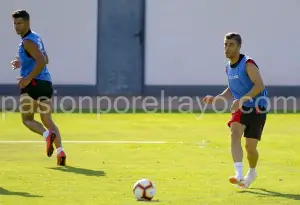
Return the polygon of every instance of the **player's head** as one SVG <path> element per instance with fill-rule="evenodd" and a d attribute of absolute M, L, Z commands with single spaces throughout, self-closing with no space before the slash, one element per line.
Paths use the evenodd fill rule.
<path fill-rule="evenodd" d="M 30 27 L 30 17 L 29 13 L 25 10 L 17 10 L 12 13 L 12 17 L 14 22 L 14 27 L 16 31 L 16 33 L 22 36 L 23 35 L 27 33 Z"/>
<path fill-rule="evenodd" d="M 224 38 L 224 51 L 227 58 L 232 58 L 239 55 L 240 53 L 240 49 L 242 44 L 242 40 L 241 36 L 237 33 L 229 32 L 231 33 L 227 33 Z"/>

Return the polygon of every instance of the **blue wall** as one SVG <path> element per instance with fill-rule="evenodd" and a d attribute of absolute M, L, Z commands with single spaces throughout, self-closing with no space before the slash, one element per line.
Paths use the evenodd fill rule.
<path fill-rule="evenodd" d="M 142 91 L 143 83 L 143 44 L 140 40 L 140 32 L 143 31 L 144 23 L 144 0 L 103 0 L 99 2 L 98 41 L 98 62 L 97 87 L 100 95 L 141 95 Z"/>

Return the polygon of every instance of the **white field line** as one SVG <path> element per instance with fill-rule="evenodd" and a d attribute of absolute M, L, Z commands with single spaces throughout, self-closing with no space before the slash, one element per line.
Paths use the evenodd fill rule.
<path fill-rule="evenodd" d="M 176 142 L 158 141 L 92 141 L 72 140 L 67 140 L 62 142 L 62 143 L 79 144 L 183 144 L 183 142 Z M 41 143 L 45 143 L 44 141 L 40 140 L 41 141 L 35 140 L 0 140 L 0 144 L 32 144 Z"/>
<path fill-rule="evenodd" d="M 189 144 L 191 143 L 177 142 L 157 141 L 90 141 L 72 140 L 65 140 L 67 141 L 63 141 L 63 143 L 78 144 Z M 38 144 L 45 143 L 45 141 L 39 140 L 14 140 L 15 141 L 11 140 L 9 141 L 7 140 L 0 140 L 0 144 Z M 300 172 L 298 169 L 290 168 L 284 168 L 280 165 L 275 164 L 271 163 L 266 163 L 267 166 L 282 169 L 288 171 L 286 172 L 300 173 Z M 200 142 L 195 143 L 199 146 L 200 144 L 201 146 L 201 142 Z"/>

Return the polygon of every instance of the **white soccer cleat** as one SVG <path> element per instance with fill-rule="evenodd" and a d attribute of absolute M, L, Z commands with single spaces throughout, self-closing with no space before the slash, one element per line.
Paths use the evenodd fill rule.
<path fill-rule="evenodd" d="M 257 176 L 257 172 L 249 172 L 249 170 L 246 176 L 245 175 L 244 184 L 244 188 L 248 188 L 255 180 Z"/>

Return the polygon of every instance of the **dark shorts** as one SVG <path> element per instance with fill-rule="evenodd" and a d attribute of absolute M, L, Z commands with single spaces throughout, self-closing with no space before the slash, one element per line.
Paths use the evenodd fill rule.
<path fill-rule="evenodd" d="M 230 127 L 232 122 L 238 122 L 246 126 L 246 128 L 244 132 L 244 137 L 249 138 L 253 138 L 261 141 L 261 137 L 264 127 L 266 121 L 267 113 L 266 109 L 261 107 L 259 108 L 252 108 L 242 107 L 243 111 L 241 110 L 238 111 L 232 114 L 232 116 L 228 123 L 229 128 Z"/>
<path fill-rule="evenodd" d="M 48 81 L 40 80 L 35 80 L 37 79 L 33 80 L 32 80 L 29 85 L 24 88 L 21 89 L 21 94 L 27 94 L 32 98 L 35 100 L 40 100 L 40 101 L 48 99 L 51 99 L 53 95 L 53 91 L 52 82 Z"/>

